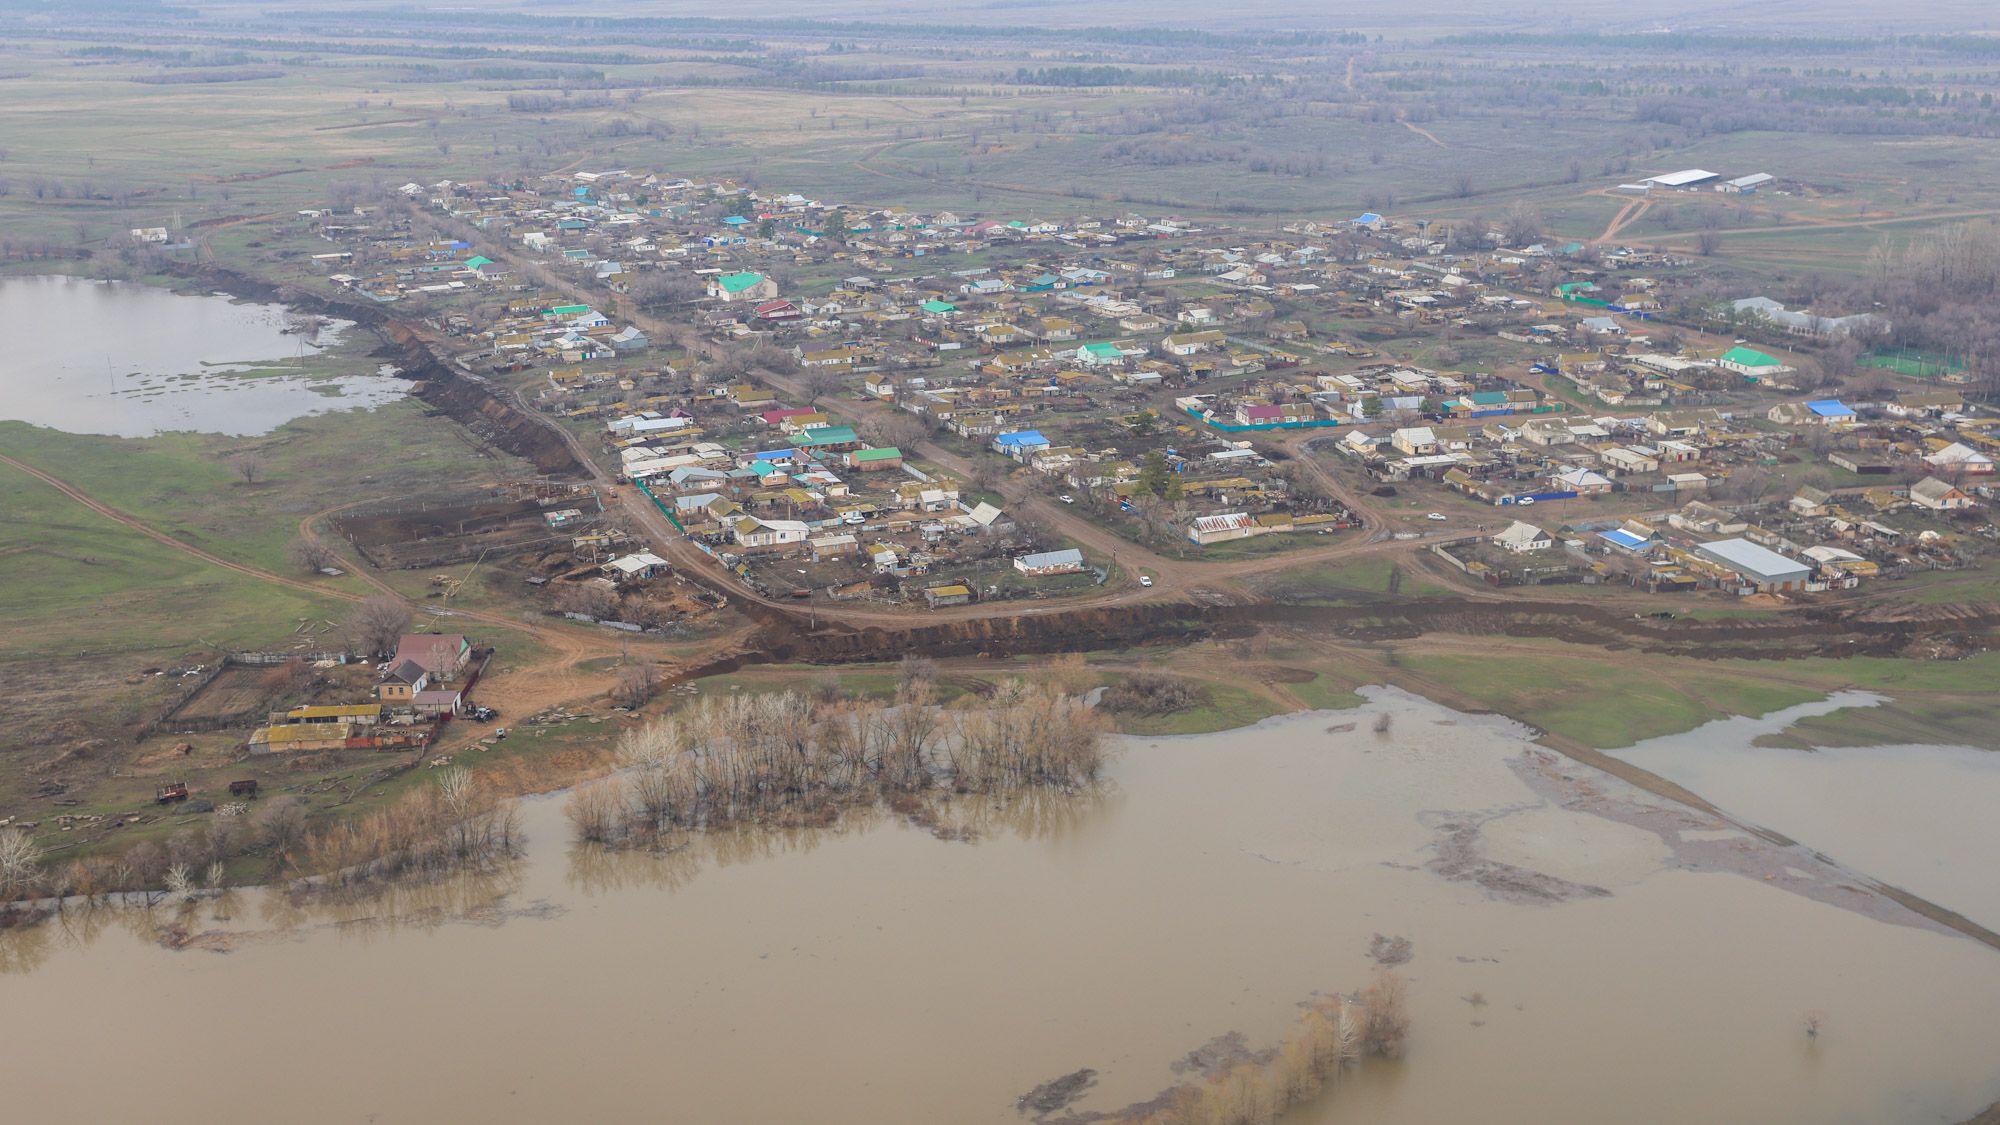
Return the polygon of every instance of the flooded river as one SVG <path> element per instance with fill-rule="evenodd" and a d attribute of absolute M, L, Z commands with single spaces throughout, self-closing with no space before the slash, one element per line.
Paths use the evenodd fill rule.
<path fill-rule="evenodd" d="M 1180 1081 L 1175 1061 L 1229 1031 L 1256 1047 L 1277 1040 L 1310 994 L 1365 985 L 1375 936 L 1408 938 L 1412 1030 L 1405 1059 L 1368 1064 L 1291 1122 L 1953 1122 L 2000 1098 L 2000 953 L 1849 888 L 1852 875 L 1645 795 L 1526 743 L 1513 725 L 1458 715 L 1399 693 L 1376 693 L 1361 711 L 1293 716 L 1214 736 L 1123 740 L 1101 795 L 967 803 L 946 817 L 977 829 L 976 842 L 952 842 L 881 812 L 826 832 L 723 834 L 666 857 L 572 849 L 557 799 L 528 802 L 529 853 L 504 871 L 345 905 L 296 905 L 280 894 L 247 893 L 193 907 L 189 949 L 161 949 L 145 912 L 101 910 L 81 921 L 0 935 L 0 1008 L 23 1033 L 10 1037 L 11 1104 L 40 1119 L 379 1121 L 1020 1122 L 1013 1100 L 1039 1083 L 1089 1066 L 1099 1077 L 1075 1111 L 1113 1111 Z M 1817 1040 L 1803 1034 L 1809 1010 L 1826 1013 Z"/>
<path fill-rule="evenodd" d="M 1881 695 L 1852 691 L 1762 716 L 1717 720 L 1693 731 L 1640 743 L 1615 754 L 1690 788 L 1733 814 L 1787 835 L 1843 863 L 1958 912 L 1991 929 L 2000 930 L 2000 883 L 1989 863 L 1968 862 L 1968 857 L 2000 857 L 2000 753 L 1966 747 L 1906 745 L 1802 749 L 1754 745 L 1759 736 L 1779 734 L 1799 719 L 1882 703 Z"/>
<path fill-rule="evenodd" d="M 402 397 L 410 384 L 387 373 L 319 379 L 282 374 L 247 377 L 242 372 L 295 363 L 318 350 L 286 329 L 283 306 L 240 302 L 218 295 L 188 295 L 139 284 L 99 282 L 58 276 L 0 277 L 0 324 L 10 327 L 7 348 L 0 352 L 0 417 L 72 432 L 137 437 L 182 430 L 248 435 L 263 433 L 293 418 L 330 411 L 372 407 Z M 336 341 L 350 323 L 333 321 L 315 339 L 322 348 Z"/>

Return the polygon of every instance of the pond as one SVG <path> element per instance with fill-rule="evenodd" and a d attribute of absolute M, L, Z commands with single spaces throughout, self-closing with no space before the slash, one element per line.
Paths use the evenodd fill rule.
<path fill-rule="evenodd" d="M 410 385 L 389 370 L 329 378 L 271 372 L 305 364 L 354 325 L 330 320 L 311 341 L 289 328 L 283 306 L 237 301 L 222 295 L 186 294 L 134 283 L 94 281 L 60 276 L 0 277 L 0 324 L 8 326 L 8 347 L 0 352 L 0 417 L 71 432 L 136 437 L 186 430 L 244 436 L 264 433 L 294 418 L 333 411 L 372 408 L 404 396 Z"/>
<path fill-rule="evenodd" d="M 1854 874 L 1647 794 L 1529 744 L 1521 728 L 1378 690 L 1362 710 L 1297 715 L 1211 736 L 1121 739 L 1102 793 L 960 800 L 943 817 L 975 838 L 950 840 L 888 812 L 858 813 L 836 829 L 716 833 L 668 855 L 573 846 L 556 797 L 526 801 L 527 854 L 498 871 L 328 905 L 250 891 L 186 908 L 104 909 L 0 936 L 0 1006 L 17 1026 L 9 1066 L 37 1079 L 12 1095 L 21 1109 L 76 1119 L 211 1120 L 215 1113 L 284 1121 L 619 1120 L 1020 1123 L 1015 1098 L 1083 1067 L 1098 1072 L 1074 1113 L 1115 1112 L 1182 1080 L 1188 1055 L 1234 1031 L 1252 1048 L 1276 1042 L 1311 994 L 1363 987 L 1386 939 L 1407 938 L 1412 1029 L 1404 1059 L 1369 1062 L 1288 1123 L 1807 1122 L 1958 1121 L 2000 1097 L 1990 1046 L 2000 1032 L 2000 953 L 1853 888 Z M 194 936 L 172 952 L 153 939 L 176 917 Z M 1804 1013 L 1825 1011 L 1818 1037 L 1803 1034 Z"/>

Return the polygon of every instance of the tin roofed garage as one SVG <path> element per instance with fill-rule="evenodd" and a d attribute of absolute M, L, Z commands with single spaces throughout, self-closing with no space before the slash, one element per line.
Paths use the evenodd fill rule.
<path fill-rule="evenodd" d="M 1764 592 L 1788 591 L 1803 588 L 1811 574 L 1808 566 L 1744 539 L 1737 538 L 1697 545 L 1695 552 L 1703 558 L 1734 571 L 1748 584 Z"/>

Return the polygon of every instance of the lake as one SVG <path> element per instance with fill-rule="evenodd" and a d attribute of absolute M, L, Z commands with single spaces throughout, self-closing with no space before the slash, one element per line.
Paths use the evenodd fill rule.
<path fill-rule="evenodd" d="M 1230 1031 L 1254 1047 L 1277 1041 L 1309 995 L 1366 985 L 1375 935 L 1409 938 L 1410 1040 L 1403 1060 L 1372 1060 L 1287 1123 L 1956 1122 L 2000 1097 L 1990 1045 L 2000 1034 L 2000 953 L 1853 888 L 1854 875 L 1534 747 L 1513 723 L 1459 714 L 1395 691 L 1373 691 L 1363 709 L 1289 716 L 1218 735 L 1120 739 L 1100 794 L 960 800 L 944 817 L 978 838 L 953 842 L 886 812 L 859 813 L 834 830 L 715 833 L 667 856 L 573 846 L 556 797 L 526 801 L 527 853 L 501 870 L 329 905 L 253 890 L 188 908 L 189 948 L 169 952 L 153 939 L 179 908 L 108 909 L 0 936 L 0 1008 L 23 1033 L 9 1041 L 13 1107 L 28 1117 L 199 1122 L 225 1116 L 285 1121 L 610 1120 L 1020 1123 L 1014 1100 L 1038 1084 L 1088 1066 L 1099 1076 L 1075 1110 L 1113 1112 L 1179 1081 L 1175 1062 Z M 1802 1030 L 1810 1010 L 1826 1013 L 1816 1040 Z"/>
<path fill-rule="evenodd" d="M 0 277 L 0 325 L 9 326 L 9 347 L 0 354 L 0 417 L 76 433 L 139 437 L 184 430 L 245 436 L 264 433 L 296 417 L 342 410 L 371 408 L 404 396 L 410 385 L 389 371 L 329 378 L 279 374 L 243 374 L 307 362 L 318 349 L 286 329 L 285 309 L 279 305 L 242 302 L 220 295 L 190 295 L 134 283 L 94 281 L 60 276 Z M 353 324 L 331 320 L 314 343 L 331 347 Z"/>

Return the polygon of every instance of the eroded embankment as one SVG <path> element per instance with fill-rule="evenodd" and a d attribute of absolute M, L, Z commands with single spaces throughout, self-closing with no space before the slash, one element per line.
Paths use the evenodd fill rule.
<path fill-rule="evenodd" d="M 278 303 L 300 310 L 347 320 L 373 331 L 384 342 L 374 355 L 397 366 L 402 376 L 416 382 L 415 396 L 462 426 L 491 447 L 534 464 L 536 471 L 547 476 L 582 478 L 590 475 L 558 432 L 547 423 L 520 408 L 503 389 L 487 381 L 455 370 L 413 329 L 388 314 L 380 305 L 294 289 L 213 265 L 178 267 L 171 272 L 241 298 Z"/>
<path fill-rule="evenodd" d="M 1599 608 L 1547 602 L 1487 602 L 1443 598 L 1354 607 L 1307 606 L 1266 603 L 1231 606 L 1151 603 L 1081 609 L 1071 613 L 914 623 L 904 628 L 843 626 L 836 610 L 807 613 L 751 602 L 737 604 L 761 626 L 746 648 L 704 674 L 758 663 L 894 661 L 907 654 L 948 657 L 1075 652 L 1248 635 L 1266 628 L 1302 629 L 1331 638 L 1364 642 L 1410 639 L 1433 634 L 1484 635 L 1553 639 L 1570 643 L 1702 659 L 1787 659 L 1807 657 L 1898 656 L 1929 649 L 1947 635 L 1963 649 L 1983 648 L 1987 634 L 2000 627 L 2000 606 L 1884 606 L 1824 609 L 1729 620 L 1648 619 Z"/>

